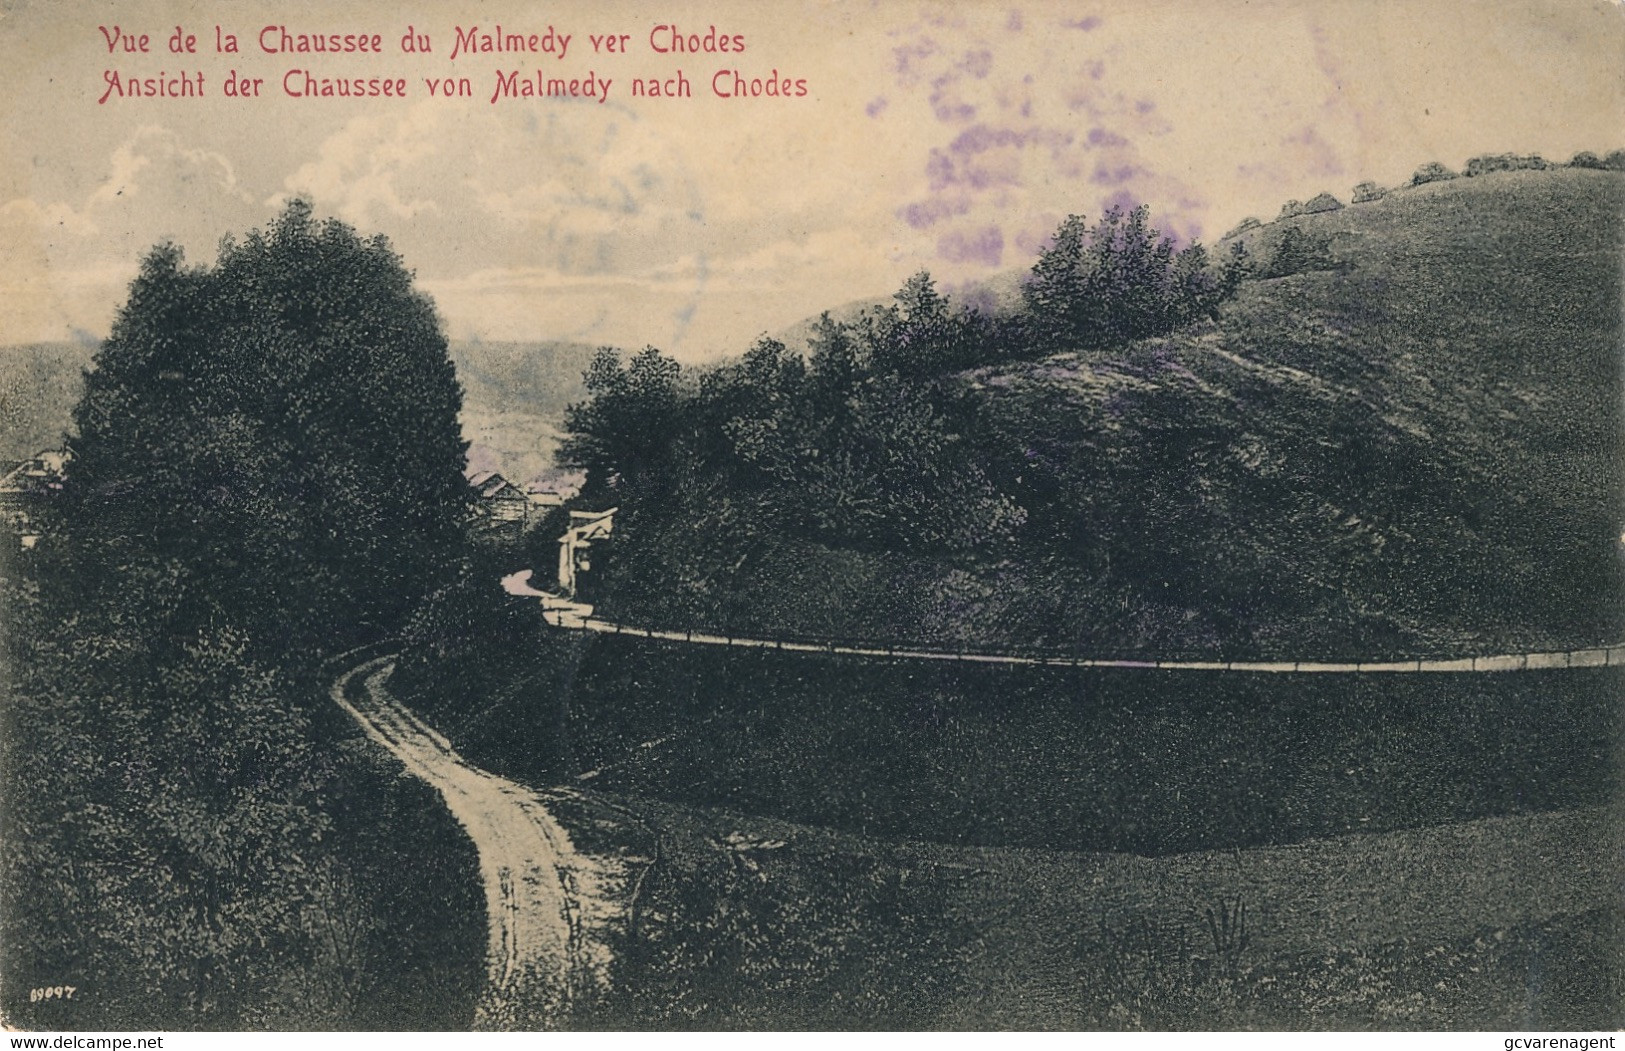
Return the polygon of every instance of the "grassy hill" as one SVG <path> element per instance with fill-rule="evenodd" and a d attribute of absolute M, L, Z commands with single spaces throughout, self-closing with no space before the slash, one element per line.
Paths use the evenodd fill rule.
<path fill-rule="evenodd" d="M 1035 643 L 1089 652 L 1350 657 L 1465 652 L 1595 643 L 1619 638 L 1625 448 L 1619 368 L 1623 174 L 1584 170 L 1503 172 L 1398 191 L 1379 201 L 1270 224 L 1243 235 L 1264 260 L 1291 225 L 1329 245 L 1329 268 L 1248 282 L 1220 320 L 1112 351 L 1082 351 L 975 370 L 944 381 L 1002 488 L 1030 513 L 1019 540 L 1000 551 L 946 560 L 910 552 L 836 549 L 790 539 L 732 583 L 728 626 L 882 638 L 900 635 L 981 645 Z"/>
<path fill-rule="evenodd" d="M 1622 481 L 1620 255 L 1625 178 L 1604 172 L 1518 172 L 1423 186 L 1372 203 L 1290 221 L 1312 236 L 1328 239 L 1338 268 L 1251 283 L 1217 326 L 1135 346 L 1120 356 L 1077 355 L 989 371 L 974 378 L 993 426 L 1036 454 L 1032 472 L 1064 494 L 1058 502 L 1099 531 L 1137 522 L 1135 543 L 1123 551 L 1140 583 L 1172 593 L 1162 616 L 1180 618 L 1168 641 L 1202 622 L 1222 628 L 1213 606 L 1298 610 L 1307 621 L 1364 628 L 1365 642 L 1442 648 L 1616 638 Z M 1332 645 L 1338 641 L 1282 626 L 1298 643 Z M 1276 229 L 1257 232 L 1263 256 Z"/>

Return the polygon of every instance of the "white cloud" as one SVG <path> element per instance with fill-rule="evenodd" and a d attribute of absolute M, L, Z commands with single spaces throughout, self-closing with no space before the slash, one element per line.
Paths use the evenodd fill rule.
<path fill-rule="evenodd" d="M 230 161 L 221 154 L 189 146 L 172 130 L 148 125 L 137 129 L 106 156 L 106 174 L 80 202 L 15 198 L 0 205 L 0 286 L 6 303 L 0 310 L 0 336 L 9 341 L 57 339 L 81 329 L 106 330 L 144 253 L 156 244 L 169 241 L 185 248 L 193 259 L 209 257 L 222 232 L 254 225 L 265 215 L 238 183 Z"/>
<path fill-rule="evenodd" d="M 294 171 L 284 182 L 290 192 L 312 194 L 319 211 L 332 211 L 359 227 L 385 229 L 426 276 L 443 277 L 473 266 L 550 267 L 565 273 L 605 273 L 644 266 L 685 242 L 692 244 L 705 219 L 683 177 L 683 151 L 653 124 L 628 113 L 559 105 L 540 113 L 448 107 L 444 102 L 427 100 L 393 115 L 353 119 L 321 145 L 317 157 Z"/>

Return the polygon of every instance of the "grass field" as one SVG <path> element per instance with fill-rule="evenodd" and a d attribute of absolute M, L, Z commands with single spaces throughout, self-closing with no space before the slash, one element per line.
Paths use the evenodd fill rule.
<path fill-rule="evenodd" d="M 1313 679 L 1314 691 L 1283 688 L 1293 677 L 1261 677 L 1219 694 L 1213 678 L 1119 674 L 1007 676 L 985 668 L 921 677 L 803 657 L 694 661 L 643 639 L 596 642 L 567 662 L 571 673 L 488 710 L 441 708 L 439 719 L 466 757 L 532 783 L 574 782 L 548 796 L 578 842 L 589 842 L 605 811 L 644 870 L 610 994 L 570 1021 L 586 1028 L 1259 1028 L 1318 1029 L 1607 1028 L 1618 1023 L 1620 945 L 1613 854 L 1617 671 L 1430 678 L 1395 693 L 1396 680 Z"/>
<path fill-rule="evenodd" d="M 569 698 L 568 750 L 503 747 L 528 737 L 512 728 L 521 722 L 557 736 L 557 713 L 507 710 L 483 760 L 511 764 L 506 773 L 545 781 L 574 769 L 594 789 L 719 807 L 867 834 L 962 844 L 1162 853 L 1280 843 L 1351 832 L 1374 832 L 1607 803 L 1618 777 L 1620 669 L 1449 676 L 1288 676 L 964 666 L 706 650 L 605 637 L 592 644 L 567 683 L 538 687 L 533 703 L 551 709 L 550 688 Z"/>
<path fill-rule="evenodd" d="M 642 883 L 638 927 L 618 965 L 618 992 L 582 1023 L 592 1027 L 886 1029 L 1606 1029 L 1619 1023 L 1618 934 L 1604 813 L 1590 811 L 1313 842 L 1298 847 L 1196 853 L 1160 859 L 1018 850 L 981 850 L 879 841 L 718 811 L 620 800 L 658 839 L 657 862 Z"/>

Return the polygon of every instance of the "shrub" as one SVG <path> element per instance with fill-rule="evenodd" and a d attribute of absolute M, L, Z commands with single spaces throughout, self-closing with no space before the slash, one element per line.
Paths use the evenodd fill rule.
<path fill-rule="evenodd" d="M 1329 238 L 1312 236 L 1296 226 L 1289 226 L 1284 231 L 1269 262 L 1264 268 L 1260 276 L 1267 278 L 1273 278 L 1318 270 L 1326 270 L 1336 268 L 1329 250 Z"/>
<path fill-rule="evenodd" d="M 1379 200 L 1386 196 L 1387 190 L 1374 182 L 1364 181 L 1354 186 L 1351 203 L 1359 204 Z"/>
<path fill-rule="evenodd" d="M 1469 177 L 1476 177 L 1494 172 L 1520 170 L 1543 170 L 1549 167 L 1548 163 L 1538 155 L 1519 155 L 1507 153 L 1480 156 L 1470 159 L 1464 173 Z"/>
<path fill-rule="evenodd" d="M 1413 174 L 1410 181 L 1410 185 L 1415 186 L 1433 182 L 1450 180 L 1458 177 L 1457 173 L 1437 162 L 1429 162 L 1419 167 Z"/>

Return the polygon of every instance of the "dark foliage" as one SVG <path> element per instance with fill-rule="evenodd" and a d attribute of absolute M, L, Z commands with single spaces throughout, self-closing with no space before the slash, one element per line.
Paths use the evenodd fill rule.
<path fill-rule="evenodd" d="M 1196 243 L 1176 252 L 1172 239 L 1159 235 L 1151 225 L 1147 208 L 1139 207 L 1127 212 L 1111 208 L 1094 227 L 1086 227 L 1083 217 L 1071 216 L 1063 222 L 1036 264 L 1022 292 L 1028 321 L 1039 345 L 1051 350 L 1114 347 L 1135 339 L 1165 334 L 1199 319 L 1216 318 L 1219 305 L 1234 295 L 1242 275 L 1236 259 L 1216 274 L 1203 247 Z"/>
<path fill-rule="evenodd" d="M 677 365 L 649 347 L 624 364 L 612 350 L 602 351 L 585 375 L 590 400 L 570 407 L 560 462 L 588 472 L 584 497 L 599 506 L 618 505 L 615 548 L 600 594 L 640 594 L 643 608 L 695 623 L 725 618 L 752 576 L 809 543 L 857 552 L 906 552 L 986 558 L 1019 535 L 1028 513 L 996 479 L 1007 453 L 981 443 L 975 409 L 954 377 L 968 369 L 1046 355 L 1059 347 L 1105 348 L 1216 316 L 1219 304 L 1234 296 L 1248 264 L 1245 249 L 1236 245 L 1224 267 L 1213 267 L 1200 244 L 1178 250 L 1151 228 L 1146 210 L 1112 211 L 1091 229 L 1077 216 L 1066 221 L 1035 267 L 1019 312 L 999 318 L 954 302 L 923 272 L 912 277 L 887 305 L 868 309 L 848 323 L 822 317 L 803 355 L 774 340 L 762 340 L 740 359 L 689 379 Z"/>
<path fill-rule="evenodd" d="M 428 597 L 403 629 L 400 639 L 400 656 L 391 679 L 392 688 L 419 700 L 431 715 L 455 720 L 481 708 L 497 705 L 553 670 L 552 654 L 539 637 L 543 629 L 534 602 L 519 602 L 500 591 L 498 571 L 494 562 L 471 561 L 463 566 L 457 578 Z"/>
<path fill-rule="evenodd" d="M 559 462 L 588 472 L 589 496 L 608 487 L 616 475 L 633 481 L 659 468 L 664 463 L 681 422 L 680 365 L 648 346 L 623 367 L 618 350 L 606 346 L 597 352 L 583 378 L 590 400 L 569 406 L 564 422 L 569 435 L 559 449 Z"/>
<path fill-rule="evenodd" d="M 309 206 L 296 201 L 268 231 L 224 246 L 214 268 L 186 269 L 172 246 L 150 254 L 86 380 L 63 494 L 42 512 L 45 536 L 0 576 L 6 623 L 4 1009 L 21 1018 L 19 995 L 57 975 L 79 980 L 78 1003 L 58 1028 L 342 1027 L 364 1021 L 399 948 L 367 870 L 389 847 L 376 839 L 336 850 L 334 798 L 380 792 L 375 773 L 346 764 L 312 723 L 325 711 L 319 656 L 394 628 L 455 552 L 462 498 L 457 386 L 431 308 L 383 240 L 363 241 L 342 224 L 312 222 Z"/>
<path fill-rule="evenodd" d="M 1521 170 L 1544 170 L 1551 165 L 1538 155 L 1520 155 L 1509 153 L 1476 156 L 1468 161 L 1464 174 L 1469 177 L 1478 177 L 1494 172 Z"/>
<path fill-rule="evenodd" d="M 620 505 L 614 554 L 599 569 L 607 614 L 651 626 L 924 641 L 974 648 L 1020 642 L 1078 653 L 1290 657 L 1430 656 L 1593 644 L 1617 637 L 1617 509 L 1613 385 L 1575 384 L 1569 377 L 1613 374 L 1595 363 L 1616 344 L 1618 310 L 1582 290 L 1617 285 L 1617 257 L 1573 246 L 1612 244 L 1609 187 L 1583 173 L 1554 172 L 1509 184 L 1476 179 L 1273 226 L 1248 239 L 1263 263 L 1245 290 L 1219 320 L 1115 347 L 1081 347 L 1042 359 L 1029 313 L 979 322 L 918 279 L 892 305 L 817 325 L 804 355 L 767 340 L 739 360 L 673 385 L 680 423 L 660 439 L 654 468 L 605 465 L 601 507 Z M 887 340 L 896 331 L 938 333 L 906 347 L 955 347 L 984 325 L 992 364 L 936 372 Z M 1503 293 L 1525 285 L 1564 305 L 1560 333 Z M 1047 260 L 1060 288 L 1065 236 Z M 1073 246 L 1083 253 L 1089 232 L 1072 223 Z"/>
<path fill-rule="evenodd" d="M 279 654 L 358 643 L 393 629 L 440 579 L 456 546 L 467 487 L 461 477 L 463 446 L 456 419 L 461 395 L 433 311 L 384 239 L 363 240 L 342 223 L 313 221 L 308 203 L 294 201 L 269 230 L 224 245 L 214 268 L 187 269 L 173 246 L 150 254 L 90 373 L 76 414 L 75 460 L 64 499 L 63 526 L 82 555 L 115 566 L 144 551 L 171 561 L 184 581 L 175 618 L 191 625 L 224 616 L 247 630 L 255 651 Z"/>
<path fill-rule="evenodd" d="M 1312 235 L 1296 225 L 1290 225 L 1283 230 L 1268 261 L 1259 271 L 1258 276 L 1264 278 L 1274 278 L 1313 271 L 1334 269 L 1336 265 L 1331 255 L 1329 237 Z"/>
<path fill-rule="evenodd" d="M 1437 162 L 1429 162 L 1416 169 L 1411 178 L 1410 185 L 1415 186 L 1432 182 L 1445 181 L 1459 177 L 1456 172 Z"/>

